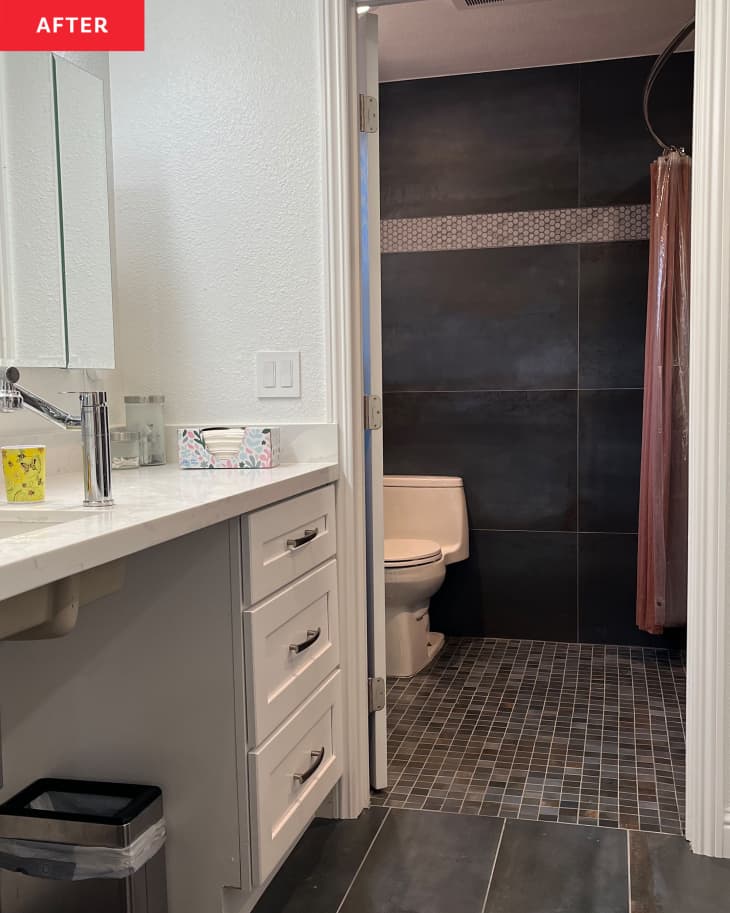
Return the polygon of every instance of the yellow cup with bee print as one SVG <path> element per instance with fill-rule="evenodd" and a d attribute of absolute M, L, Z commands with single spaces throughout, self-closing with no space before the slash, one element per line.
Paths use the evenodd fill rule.
<path fill-rule="evenodd" d="M 46 469 L 46 448 L 42 445 L 1 447 L 3 471 L 7 500 L 14 503 L 43 501 L 45 497 Z"/>

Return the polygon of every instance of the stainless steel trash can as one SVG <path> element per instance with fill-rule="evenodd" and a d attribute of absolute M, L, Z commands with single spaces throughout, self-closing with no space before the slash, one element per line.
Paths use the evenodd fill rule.
<path fill-rule="evenodd" d="M 163 804 L 161 789 L 151 786 L 59 779 L 43 779 L 37 781 L 0 806 L 0 913 L 167 913 Z"/>

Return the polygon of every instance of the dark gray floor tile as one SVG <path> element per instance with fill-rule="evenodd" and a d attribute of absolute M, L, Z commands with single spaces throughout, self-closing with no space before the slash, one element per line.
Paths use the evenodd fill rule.
<path fill-rule="evenodd" d="M 389 810 L 384 808 L 369 808 L 357 820 L 337 821 L 316 819 L 305 833 L 256 906 L 254 913 L 336 913 L 355 875 Z"/>
<path fill-rule="evenodd" d="M 577 637 L 576 584 L 576 534 L 570 533 L 495 532 L 473 531 L 470 537 L 470 556 L 469 561 L 449 566 L 444 585 L 431 602 L 431 629 L 458 636 L 522 637 L 561 641 L 575 641 Z"/>
<path fill-rule="evenodd" d="M 567 66 L 388 83 L 380 87 L 380 116 L 381 209 L 383 218 L 429 216 L 533 209 L 575 207 L 578 200 L 578 67 Z"/>
<path fill-rule="evenodd" d="M 382 259 L 383 370 L 386 390 L 462 390 L 576 388 L 577 384 L 577 298 L 579 249 L 575 244 L 543 247 L 388 254 Z"/>
<path fill-rule="evenodd" d="M 642 106 L 644 84 L 655 57 L 644 57 L 623 60 L 584 64 L 580 66 L 581 100 L 581 206 L 592 206 L 649 202 L 649 167 L 660 151 L 644 125 Z M 674 54 L 655 85 L 651 101 L 652 122 L 665 142 L 690 148 L 692 123 L 693 54 Z"/>
<path fill-rule="evenodd" d="M 626 832 L 589 827 L 517 820 L 509 820 L 506 825 L 484 913 L 628 913 L 628 876 Z"/>
<path fill-rule="evenodd" d="M 484 899 L 503 824 L 501 820 L 443 813 L 393 810 L 384 824 L 342 908 L 342 913 L 439 913 L 452 910 L 461 913 L 481 913 Z"/>
<path fill-rule="evenodd" d="M 648 241 L 631 241 L 581 245 L 580 259 L 580 387 L 588 388 L 642 387 L 644 379 L 644 347 L 646 316 L 649 253 Z"/>
<path fill-rule="evenodd" d="M 637 536 L 633 534 L 607 534 L 585 533 L 578 536 L 579 623 L 579 640 L 584 643 L 632 645 L 681 649 L 686 643 L 686 628 L 668 629 L 665 635 L 657 636 L 640 631 L 635 622 L 636 602 Z"/>
<path fill-rule="evenodd" d="M 642 430 L 643 390 L 592 390 L 579 393 L 579 530 L 590 532 L 610 532 L 637 533 Z"/>
<path fill-rule="evenodd" d="M 471 527 L 479 529 L 574 530 L 576 523 L 576 391 L 509 392 L 425 393 L 389 393 L 384 396 L 384 447 L 387 474 L 452 475 L 463 477 Z"/>
<path fill-rule="evenodd" d="M 683 838 L 654 834 L 631 832 L 630 837 L 631 890 L 631 913 L 719 913 L 730 908 L 730 860 L 720 860 L 692 854 L 689 844 Z"/>

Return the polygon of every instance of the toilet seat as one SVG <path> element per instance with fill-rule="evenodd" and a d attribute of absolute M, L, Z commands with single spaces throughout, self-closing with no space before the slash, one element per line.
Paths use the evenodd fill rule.
<path fill-rule="evenodd" d="M 431 540 L 411 539 L 385 539 L 384 546 L 385 569 L 417 567 L 436 563 L 442 559 L 442 550 L 439 544 Z"/>

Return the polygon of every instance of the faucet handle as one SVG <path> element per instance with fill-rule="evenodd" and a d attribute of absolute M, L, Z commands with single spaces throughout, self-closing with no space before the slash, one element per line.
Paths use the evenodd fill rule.
<path fill-rule="evenodd" d="M 5 379 L 8 383 L 12 384 L 16 384 L 20 378 L 20 374 L 19 370 L 15 367 L 8 367 L 5 372 Z"/>

